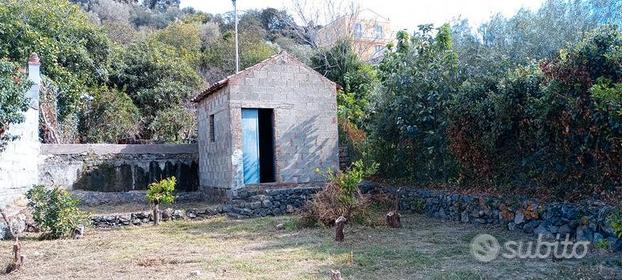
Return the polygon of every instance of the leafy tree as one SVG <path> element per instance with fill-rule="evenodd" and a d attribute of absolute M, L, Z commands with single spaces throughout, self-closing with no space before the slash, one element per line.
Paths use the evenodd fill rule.
<path fill-rule="evenodd" d="M 154 225 L 159 225 L 160 219 L 160 212 L 159 207 L 161 203 L 165 203 L 169 204 L 173 203 L 175 197 L 173 193 L 176 185 L 176 177 L 170 177 L 162 180 L 158 182 L 151 183 L 148 187 L 146 195 L 147 200 L 153 205 Z"/>
<path fill-rule="evenodd" d="M 84 118 L 84 122 L 83 126 L 86 131 L 86 141 L 90 143 L 117 143 L 135 139 L 140 135 L 140 128 L 141 118 L 139 109 L 135 106 L 129 96 L 123 92 L 113 89 L 102 88 L 98 90 Z"/>
<path fill-rule="evenodd" d="M 199 25 L 195 23 L 186 23 L 176 22 L 157 32 L 154 35 L 151 39 L 175 49 L 179 56 L 192 64 L 196 64 L 199 58 L 201 45 L 202 45 Z"/>
<path fill-rule="evenodd" d="M 192 141 L 196 136 L 196 129 L 197 131 L 196 121 L 194 113 L 181 106 L 174 106 L 157 112 L 149 127 L 153 139 L 159 142 L 174 143 L 186 143 Z"/>
<path fill-rule="evenodd" d="M 28 106 L 28 101 L 25 97 L 25 94 L 31 84 L 23 73 L 18 72 L 18 65 L 9 61 L 6 59 L 0 59 L 0 150 L 1 152 L 10 138 L 10 135 L 6 135 L 6 132 L 11 124 L 19 123 L 23 121 L 23 112 L 27 110 Z"/>
<path fill-rule="evenodd" d="M 411 38 L 403 31 L 397 33 L 397 47 L 390 49 L 379 66 L 379 76 L 382 83 L 382 98 L 376 108 L 377 112 L 372 131 L 372 135 L 379 148 L 377 152 L 383 171 L 394 176 L 406 176 L 418 181 L 449 180 L 454 173 L 454 162 L 449 154 L 446 134 L 447 124 L 448 104 L 457 87 L 457 59 L 455 53 L 447 47 L 452 46 L 449 25 L 443 25 L 435 38 L 431 33 L 432 26 L 425 25 Z"/>
<path fill-rule="evenodd" d="M 208 75 L 208 80 L 213 82 L 235 72 L 235 35 L 230 29 L 223 32 L 221 38 L 208 46 L 203 53 L 202 64 L 203 68 L 208 71 L 213 71 L 214 74 Z M 264 40 L 264 31 L 259 25 L 249 24 L 239 25 L 240 59 L 240 68 L 243 69 L 268 58 L 276 53 L 275 47 Z"/>
<path fill-rule="evenodd" d="M 80 96 L 90 86 L 94 86 L 107 81 L 109 63 L 110 43 L 104 32 L 89 21 L 85 12 L 81 11 L 79 6 L 71 3 L 66 0 L 5 0 L 0 7 L 0 57 L 6 57 L 14 61 L 26 61 L 32 52 L 38 53 L 42 61 L 42 72 L 56 83 L 60 90 L 59 104 L 62 117 L 77 110 Z"/>
<path fill-rule="evenodd" d="M 158 112 L 179 104 L 183 101 L 188 99 L 194 91 L 200 84 L 201 80 L 195 69 L 183 58 L 179 56 L 175 49 L 157 41 L 148 39 L 132 44 L 125 50 L 119 50 L 119 59 L 115 59 L 111 80 L 113 86 L 125 90 L 141 111 L 148 127 Z"/>
<path fill-rule="evenodd" d="M 343 91 L 340 91 L 337 96 L 339 113 L 341 117 L 353 123 L 360 128 L 364 128 L 369 119 L 367 110 L 370 100 L 370 94 L 378 84 L 378 80 L 376 72 L 372 66 L 361 61 L 354 51 L 350 42 L 343 41 L 338 43 L 330 49 L 325 51 L 320 51 L 313 55 L 310 60 L 312 67 L 325 76 L 343 87 Z"/>

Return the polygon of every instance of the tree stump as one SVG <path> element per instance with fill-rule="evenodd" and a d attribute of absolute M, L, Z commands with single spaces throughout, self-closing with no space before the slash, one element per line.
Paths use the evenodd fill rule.
<path fill-rule="evenodd" d="M 391 211 L 386 214 L 386 221 L 388 226 L 392 228 L 400 228 L 401 226 L 401 220 L 400 216 L 402 216 L 396 211 Z"/>
<path fill-rule="evenodd" d="M 341 272 L 337 270 L 331 270 L 331 278 L 329 279 L 334 280 L 342 280 Z"/>
<path fill-rule="evenodd" d="M 0 209 L 0 214 L 5 222 L 9 233 L 13 236 L 14 240 L 13 250 L 14 256 L 13 262 L 8 265 L 5 270 L 5 273 L 8 274 L 12 272 L 20 269 L 24 262 L 24 257 L 21 253 L 21 245 L 19 241 L 19 234 L 15 231 L 14 231 L 10 222 L 5 213 Z"/>
<path fill-rule="evenodd" d="M 160 216 L 159 203 L 155 203 L 153 209 L 153 215 L 154 225 L 159 225 L 160 223 Z"/>
<path fill-rule="evenodd" d="M 344 216 L 339 216 L 335 221 L 336 226 L 335 229 L 335 240 L 339 242 L 342 242 L 344 239 L 344 234 L 343 229 L 344 231 L 345 224 L 347 220 Z"/>

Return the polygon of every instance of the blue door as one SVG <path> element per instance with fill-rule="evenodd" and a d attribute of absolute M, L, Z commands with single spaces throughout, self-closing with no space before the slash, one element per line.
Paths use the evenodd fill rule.
<path fill-rule="evenodd" d="M 259 147 L 259 134 L 258 109 L 242 109 L 242 137 L 243 161 L 244 183 L 247 184 L 256 184 L 260 183 Z"/>

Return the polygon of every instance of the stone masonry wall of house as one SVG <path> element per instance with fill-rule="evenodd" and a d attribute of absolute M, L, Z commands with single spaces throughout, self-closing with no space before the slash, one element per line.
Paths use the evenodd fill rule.
<path fill-rule="evenodd" d="M 136 190 L 145 190 L 149 183 L 172 176 L 177 178 L 177 191 L 198 191 L 198 156 L 196 144 L 178 145 L 159 144 L 153 145 L 125 145 L 103 144 L 43 144 L 41 148 L 41 157 L 42 163 L 39 168 L 39 183 L 46 185 L 60 185 L 75 190 L 83 190 L 105 192 L 122 192 Z"/>
<path fill-rule="evenodd" d="M 198 104 L 198 128 L 200 183 L 203 191 L 208 192 L 214 188 L 224 188 L 231 187 L 230 179 L 232 176 L 231 164 L 232 160 L 231 153 L 231 140 L 229 106 L 229 93 L 228 88 L 224 88 L 208 97 Z M 209 129 L 210 129 L 209 119 L 212 114 L 214 118 L 214 130 L 215 142 L 210 139 Z"/>
<path fill-rule="evenodd" d="M 276 170 L 277 183 L 306 183 L 324 181 L 323 177 L 315 172 L 315 168 L 337 170 L 339 166 L 336 96 L 336 85 L 287 54 L 276 57 L 274 62 L 261 65 L 259 69 L 235 76 L 229 81 L 231 126 L 233 154 L 241 154 L 242 147 L 241 124 L 241 108 L 268 108 L 274 110 L 274 127 Z M 234 188 L 243 187 L 242 157 L 233 156 Z"/>

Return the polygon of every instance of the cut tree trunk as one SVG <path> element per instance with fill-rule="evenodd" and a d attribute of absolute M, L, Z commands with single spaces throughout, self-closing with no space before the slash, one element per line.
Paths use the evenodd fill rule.
<path fill-rule="evenodd" d="M 401 223 L 400 214 L 396 211 L 391 211 L 386 214 L 386 221 L 388 226 L 392 228 L 399 228 L 401 227 Z"/>
<path fill-rule="evenodd" d="M 9 233 L 13 236 L 14 240 L 13 250 L 14 256 L 13 262 L 8 265 L 5 270 L 5 273 L 8 274 L 12 272 L 20 269 L 24 262 L 24 257 L 21 253 L 21 245 L 19 239 L 18 233 L 14 231 L 8 218 L 4 212 L 0 209 L 0 214 L 5 222 Z"/>
<path fill-rule="evenodd" d="M 345 224 L 347 220 L 344 216 L 339 216 L 335 221 L 336 226 L 335 229 L 335 240 L 339 242 L 342 242 L 344 239 L 344 230 Z"/>
<path fill-rule="evenodd" d="M 159 225 L 160 223 L 160 214 L 159 205 L 157 202 L 155 205 L 154 203 L 153 217 L 154 221 L 154 225 Z"/>

